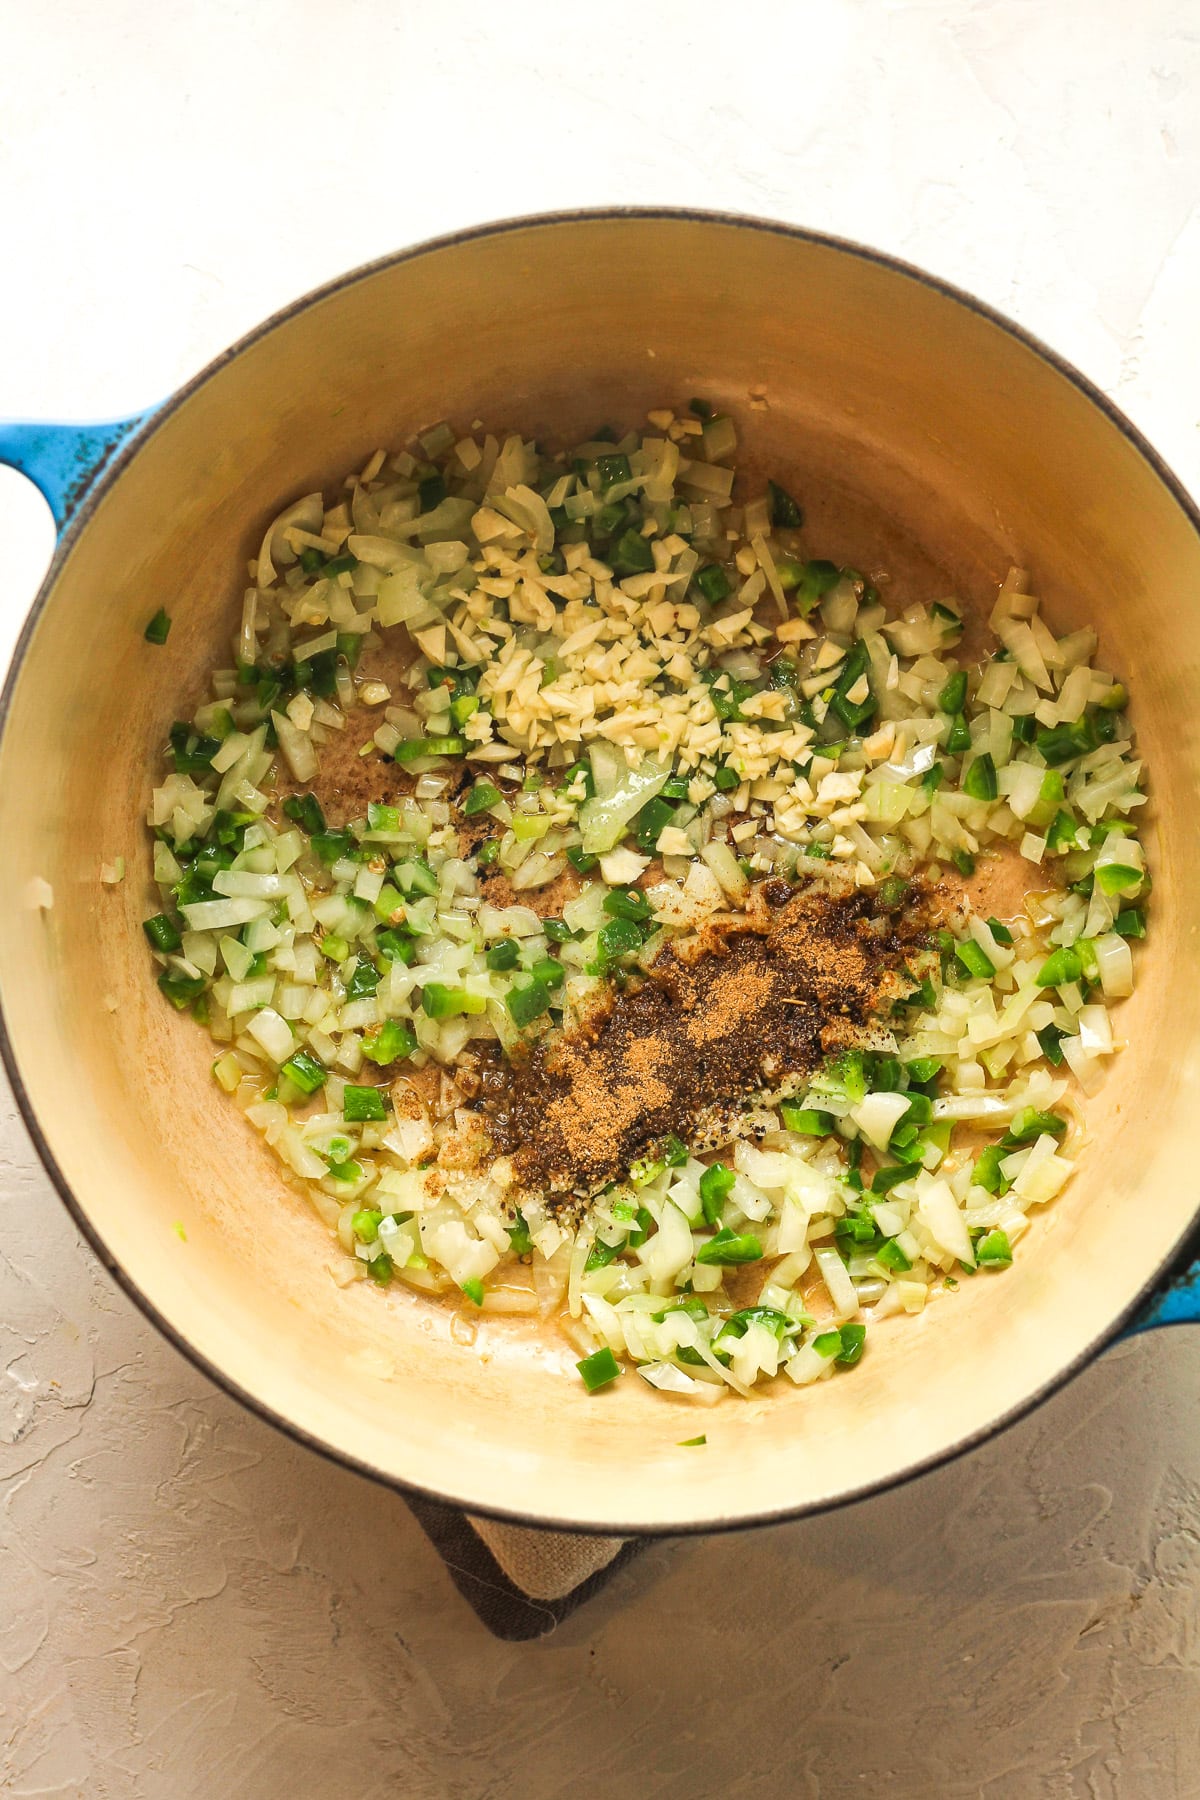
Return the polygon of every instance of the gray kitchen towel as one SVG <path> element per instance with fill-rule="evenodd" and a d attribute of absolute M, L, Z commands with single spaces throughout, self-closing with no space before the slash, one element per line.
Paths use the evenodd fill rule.
<path fill-rule="evenodd" d="M 472 1516 L 417 1496 L 404 1496 L 407 1504 L 440 1556 L 456 1586 L 488 1631 L 510 1642 L 543 1637 L 601 1589 L 645 1547 L 646 1540 L 590 1536 L 502 1524 Z"/>

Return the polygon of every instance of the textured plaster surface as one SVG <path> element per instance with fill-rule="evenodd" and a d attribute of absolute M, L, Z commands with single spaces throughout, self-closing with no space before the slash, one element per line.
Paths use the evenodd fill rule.
<path fill-rule="evenodd" d="M 657 1546 L 545 1644 L 506 1647 L 483 1636 L 399 1500 L 304 1452 L 241 1412 L 153 1335 L 80 1244 L 7 1104 L 0 1122 L 0 1793 L 110 1800 L 473 1800 L 477 1796 L 797 1796 L 801 1800 L 1173 1800 L 1200 1796 L 1200 1333 L 1185 1328 L 1123 1345 L 1005 1438 L 905 1490 L 828 1518 L 748 1536 Z M 1200 488 L 1200 372 L 1195 321 L 1200 261 L 1200 12 L 1186 0 L 1004 0 L 958 5 L 881 0 L 741 4 L 459 7 L 421 0 L 104 0 L 0 0 L 0 311 L 5 347 L 0 412 L 106 418 L 154 401 L 264 314 L 315 282 L 401 243 L 494 215 L 580 203 L 672 201 L 759 211 L 860 237 L 928 265 L 997 303 L 1073 358 L 1132 413 L 1194 489 Z M 0 472 L 0 630 L 10 642 L 51 547 L 45 511 L 16 478 Z"/>

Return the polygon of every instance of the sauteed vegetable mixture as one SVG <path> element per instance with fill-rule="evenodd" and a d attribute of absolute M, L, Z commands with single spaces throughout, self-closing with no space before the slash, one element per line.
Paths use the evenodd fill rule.
<path fill-rule="evenodd" d="M 149 813 L 158 901 L 145 926 L 165 1001 L 192 1014 L 217 1043 L 213 1075 L 339 1239 L 338 1277 L 450 1297 L 467 1319 L 519 1313 L 558 1322 L 592 1393 L 633 1372 L 664 1393 L 704 1405 L 778 1376 L 807 1385 L 860 1361 L 872 1322 L 1008 1268 L 1036 1213 L 1067 1183 L 1083 1140 L 1082 1107 L 1118 1046 L 1109 1004 L 1130 993 L 1149 883 L 1135 822 L 1144 798 L 1121 682 L 1102 665 L 1093 631 L 1053 634 L 1023 569 L 1008 571 L 982 636 L 952 598 L 920 599 L 808 542 L 800 482 L 738 477 L 736 424 L 699 401 L 566 449 L 440 425 L 394 456 L 380 450 L 335 493 L 304 495 L 272 522 L 253 561 L 231 650 L 199 707 L 175 723 Z M 164 612 L 146 628 L 151 646 L 167 642 Z"/>

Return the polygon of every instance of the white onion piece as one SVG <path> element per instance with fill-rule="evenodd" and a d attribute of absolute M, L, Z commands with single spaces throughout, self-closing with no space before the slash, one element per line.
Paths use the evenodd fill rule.
<path fill-rule="evenodd" d="M 1081 1047 L 1089 1055 L 1108 1055 L 1114 1051 L 1111 1020 L 1107 1010 L 1104 1006 L 1092 1004 L 1082 1007 L 1077 1017 Z"/>
<path fill-rule="evenodd" d="M 672 1393 L 691 1398 L 695 1397 L 697 1390 L 703 1388 L 706 1397 L 709 1392 L 719 1395 L 721 1390 L 706 1382 L 701 1384 L 676 1365 L 661 1361 L 638 1364 L 638 1374 L 652 1386 L 660 1391 Z"/>
<path fill-rule="evenodd" d="M 750 882 L 741 868 L 732 849 L 727 843 L 714 839 L 703 845 L 700 853 L 704 861 L 715 876 L 725 894 L 736 904 L 743 903 L 750 890 Z"/>
<path fill-rule="evenodd" d="M 324 517 L 324 502 L 320 492 L 303 496 L 275 518 L 265 533 L 257 562 L 256 579 L 259 587 L 270 587 L 276 579 L 275 561 L 282 567 L 291 566 L 297 559 L 295 551 L 288 544 L 284 535 L 286 528 L 296 526 L 315 535 L 321 533 Z"/>
<path fill-rule="evenodd" d="M 271 911 L 270 901 L 238 898 L 199 902 L 184 906 L 180 910 L 189 927 L 194 930 L 230 930 L 267 915 Z"/>
<path fill-rule="evenodd" d="M 919 1195 L 917 1211 L 921 1220 L 940 1246 L 968 1266 L 974 1266 L 975 1259 L 968 1228 L 949 1184 L 943 1180 L 936 1180 L 929 1183 Z"/>
<path fill-rule="evenodd" d="M 255 1013 L 245 1028 L 276 1065 L 282 1064 L 292 1054 L 296 1042 L 291 1026 L 272 1007 L 266 1006 Z"/>
<path fill-rule="evenodd" d="M 910 1106 L 908 1094 L 889 1092 L 868 1094 L 850 1113 L 851 1118 L 871 1144 L 880 1151 L 886 1150 L 891 1134 Z"/>
<path fill-rule="evenodd" d="M 693 1242 L 689 1221 L 678 1207 L 669 1202 L 663 1206 L 658 1229 L 637 1252 L 638 1258 L 644 1265 L 652 1281 L 672 1281 L 693 1258 Z"/>
<path fill-rule="evenodd" d="M 1085 1094 L 1090 1095 L 1098 1090 L 1103 1080 L 1103 1068 L 1099 1057 L 1085 1050 L 1078 1035 L 1063 1038 L 1060 1047 L 1067 1063 Z"/>
<path fill-rule="evenodd" d="M 1103 991 L 1107 999 L 1123 998 L 1133 993 L 1133 963 L 1129 945 L 1125 939 L 1113 932 L 1096 940 L 1095 951 Z"/>
<path fill-rule="evenodd" d="M 831 1374 L 834 1366 L 834 1358 L 820 1355 L 811 1342 L 802 1346 L 786 1363 L 785 1370 L 792 1381 L 798 1385 L 808 1385 Z"/>
<path fill-rule="evenodd" d="M 815 1259 L 835 1310 L 836 1317 L 840 1320 L 848 1319 L 857 1312 L 859 1305 L 857 1292 L 839 1253 L 832 1248 L 817 1246 L 814 1250 Z"/>
<path fill-rule="evenodd" d="M 284 879 L 277 873 L 254 873 L 243 870 L 217 870 L 213 877 L 212 885 L 216 893 L 235 898 L 250 898 L 254 899 L 277 898 L 285 892 Z"/>
<path fill-rule="evenodd" d="M 975 1120 L 989 1120 L 997 1123 L 1012 1116 L 1015 1102 L 998 1093 L 969 1093 L 937 1097 L 933 1102 L 933 1116 L 935 1121 L 950 1120 L 958 1121 Z"/>

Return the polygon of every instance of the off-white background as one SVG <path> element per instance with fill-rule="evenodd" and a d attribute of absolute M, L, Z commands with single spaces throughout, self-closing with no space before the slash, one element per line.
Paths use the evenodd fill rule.
<path fill-rule="evenodd" d="M 1178 1330 L 1123 1346 L 1003 1440 L 904 1491 L 832 1517 L 749 1536 L 657 1547 L 545 1645 L 504 1647 L 482 1634 L 398 1499 L 319 1461 L 240 1412 L 149 1331 L 82 1247 L 10 1115 L 0 1145 L 0 1793 L 116 1800 L 474 1800 L 480 1796 L 952 1800 L 1191 1800 L 1200 1789 L 1200 1332 Z M 692 203 L 772 214 L 867 240 L 930 266 L 997 303 L 1073 358 L 1132 413 L 1194 489 L 1200 489 L 1200 12 L 1187 0 L 989 0 L 957 5 L 898 0 L 474 5 L 425 0 L 0 0 L 0 413 L 105 417 L 155 401 L 268 311 L 337 271 L 428 234 L 511 212 L 615 201 Z M 44 510 L 16 478 L 0 472 L 0 622 L 10 641 L 51 548 Z"/>

